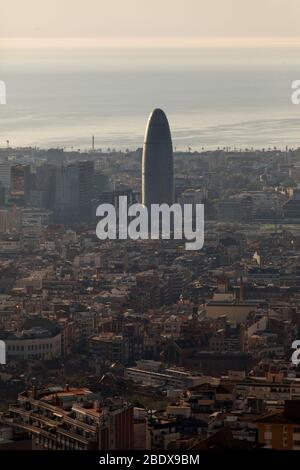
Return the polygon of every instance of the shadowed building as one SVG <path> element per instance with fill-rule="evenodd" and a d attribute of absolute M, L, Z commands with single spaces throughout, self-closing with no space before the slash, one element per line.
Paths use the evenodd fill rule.
<path fill-rule="evenodd" d="M 27 390 L 19 394 L 17 403 L 11 405 L 5 415 L 1 419 L 5 425 L 12 425 L 17 430 L 27 432 L 32 438 L 33 450 L 74 450 L 78 451 L 99 450 L 130 450 L 134 448 L 133 406 L 120 398 L 116 398 L 103 400 L 86 388 L 71 388 L 67 385 L 66 388 L 58 387 L 54 389 L 35 389 Z"/>
<path fill-rule="evenodd" d="M 20 164 L 16 164 L 11 167 L 11 196 L 12 200 L 19 203 L 23 203 L 27 202 L 27 200 L 31 186 L 31 178 L 30 165 Z"/>
<path fill-rule="evenodd" d="M 164 112 L 160 109 L 155 109 L 150 116 L 148 122 L 146 130 L 143 150 L 142 171 L 142 202 L 149 208 L 151 204 L 160 204 L 165 203 L 171 205 L 174 203 L 174 186 L 173 163 L 173 153 L 171 135 L 168 121 Z"/>

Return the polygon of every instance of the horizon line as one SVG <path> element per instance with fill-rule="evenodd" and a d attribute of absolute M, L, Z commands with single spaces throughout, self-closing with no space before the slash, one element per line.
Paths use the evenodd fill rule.
<path fill-rule="evenodd" d="M 276 37 L 268 36 L 262 37 L 258 36 L 248 37 L 240 37 L 236 36 L 230 37 L 178 37 L 152 37 L 148 36 L 142 37 L 110 37 L 101 37 L 4 37 L 0 38 L 0 49 L 33 49 L 56 48 L 68 49 L 76 47 L 80 49 L 91 48 L 136 48 L 140 49 L 145 48 L 228 48 L 281 47 L 300 47 L 300 37 Z"/>

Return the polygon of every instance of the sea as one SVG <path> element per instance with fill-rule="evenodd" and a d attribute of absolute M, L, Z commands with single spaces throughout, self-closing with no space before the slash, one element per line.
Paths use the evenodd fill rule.
<path fill-rule="evenodd" d="M 13 147 L 28 146 L 44 148 L 54 147 L 85 150 L 91 149 L 93 135 L 96 149 L 132 150 L 142 146 L 147 119 L 151 111 L 158 106 L 167 113 L 171 128 L 174 148 L 178 151 L 195 150 L 211 150 L 228 147 L 234 149 L 300 147 L 300 106 L 292 103 L 292 82 L 300 78 L 300 47 L 160 47 L 133 47 L 32 48 L 0 48 L 0 79 L 6 83 L 6 104 L 0 105 L 0 148 L 9 145 Z"/>

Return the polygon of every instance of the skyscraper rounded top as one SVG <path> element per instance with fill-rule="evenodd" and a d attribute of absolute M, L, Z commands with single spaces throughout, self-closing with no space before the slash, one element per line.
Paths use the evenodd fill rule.
<path fill-rule="evenodd" d="M 142 200 L 145 205 L 149 207 L 153 204 L 173 204 L 174 200 L 174 187 L 173 164 L 173 152 L 171 134 L 169 124 L 166 115 L 161 109 L 155 109 L 151 114 L 148 120 L 143 148 L 142 169 Z"/>
<path fill-rule="evenodd" d="M 157 108 L 152 111 L 149 117 L 145 135 L 145 139 L 144 142 L 149 144 L 158 143 L 163 143 L 167 141 L 171 141 L 171 134 L 169 124 L 166 115 L 162 109 Z"/>

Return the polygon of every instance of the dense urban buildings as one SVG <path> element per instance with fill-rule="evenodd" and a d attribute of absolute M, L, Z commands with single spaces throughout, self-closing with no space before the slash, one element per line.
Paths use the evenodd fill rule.
<path fill-rule="evenodd" d="M 174 152 L 175 200 L 180 204 L 205 204 L 205 242 L 202 251 L 187 251 L 183 240 L 99 240 L 96 236 L 96 207 L 104 201 L 117 206 L 120 195 L 126 195 L 129 203 L 142 202 L 142 148 L 131 152 L 75 151 L 69 152 L 57 149 L 8 148 L 0 151 L 1 166 L 0 177 L 3 197 L 0 209 L 0 338 L 6 345 L 6 364 L 0 366 L 0 449 L 167 450 L 201 451 L 210 448 L 297 450 L 300 446 L 299 429 L 300 369 L 291 360 L 293 341 L 299 339 L 300 315 L 300 216 L 297 210 L 300 151 L 218 149 L 213 152 Z M 150 119 L 150 135 L 161 118 L 172 158 L 171 143 L 166 117 L 156 110 Z M 169 201 L 168 196 L 161 193 L 162 201 Z M 155 157 L 145 147 L 146 156 Z"/>

